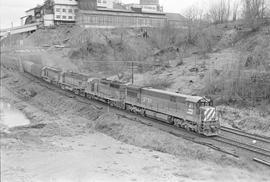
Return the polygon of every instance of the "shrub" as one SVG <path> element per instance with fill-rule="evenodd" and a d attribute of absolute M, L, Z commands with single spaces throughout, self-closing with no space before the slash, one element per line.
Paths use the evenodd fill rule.
<path fill-rule="evenodd" d="M 214 72 L 209 74 L 206 80 L 206 86 L 203 94 L 211 95 L 217 97 L 224 102 L 229 103 L 239 101 L 254 105 L 257 101 L 258 102 L 265 100 L 270 100 L 270 72 L 254 71 L 248 70 L 244 70 L 238 65 L 234 64 L 226 70 L 223 70 L 222 74 L 218 75 Z"/>
<path fill-rule="evenodd" d="M 173 84 L 173 81 L 165 78 L 151 77 L 153 78 L 151 78 L 147 81 L 144 82 L 146 83 L 142 84 L 147 87 L 150 87 L 158 89 L 165 89 L 169 87 Z"/>

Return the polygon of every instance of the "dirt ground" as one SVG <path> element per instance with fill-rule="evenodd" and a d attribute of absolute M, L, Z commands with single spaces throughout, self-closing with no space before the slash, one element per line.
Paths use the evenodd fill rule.
<path fill-rule="evenodd" d="M 105 108 L 92 104 L 83 103 L 45 87 L 26 78 L 16 72 L 8 70 L 1 70 L 1 101 L 8 102 L 21 111 L 30 121 L 30 125 L 5 129 L 1 129 L 1 181 L 8 181 L 12 182 L 23 181 L 117 181 L 242 181 L 268 181 L 270 177 L 269 170 L 261 165 L 252 166 L 246 161 L 236 159 L 200 145 L 194 144 L 161 131 L 126 119 L 120 118 Z"/>

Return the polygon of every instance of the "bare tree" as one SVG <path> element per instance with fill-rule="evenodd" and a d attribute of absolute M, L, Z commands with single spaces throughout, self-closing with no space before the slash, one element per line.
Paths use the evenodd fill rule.
<path fill-rule="evenodd" d="M 231 9 L 231 5 L 230 0 L 219 0 L 211 6 L 209 11 L 209 15 L 212 21 L 212 22 L 217 24 L 227 22 L 229 20 Z"/>
<path fill-rule="evenodd" d="M 232 11 L 233 21 L 236 21 L 237 19 L 238 12 L 240 4 L 241 3 L 237 0 L 235 0 L 235 3 L 234 1 Z"/>
<path fill-rule="evenodd" d="M 185 15 L 185 16 L 187 20 L 188 33 L 187 40 L 188 43 L 194 43 L 193 38 L 196 34 L 196 30 L 197 32 L 201 26 L 204 16 L 203 10 L 198 8 L 194 6 L 192 6 L 186 10 Z"/>
<path fill-rule="evenodd" d="M 54 11 L 53 6 L 54 8 L 54 0 L 45 0 L 44 3 L 44 8 L 45 14 L 53 14 Z"/>
<path fill-rule="evenodd" d="M 266 4 L 265 5 L 265 0 L 243 0 L 244 8 L 244 12 L 245 18 L 250 19 L 248 18 L 257 19 L 264 18 L 265 14 Z"/>
<path fill-rule="evenodd" d="M 243 0 L 244 10 L 244 16 L 248 25 L 254 30 L 258 28 L 259 26 L 259 21 L 265 17 L 265 15 L 266 5 L 265 0 Z"/>

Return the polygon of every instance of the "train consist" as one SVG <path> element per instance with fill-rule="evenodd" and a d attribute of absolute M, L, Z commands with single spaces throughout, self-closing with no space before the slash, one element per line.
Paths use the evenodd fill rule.
<path fill-rule="evenodd" d="M 215 136 L 219 134 L 220 129 L 220 125 L 215 108 L 211 100 L 204 97 L 196 96 L 192 96 L 160 90 L 138 86 L 111 80 L 95 78 L 83 74 L 66 71 L 56 68 L 33 63 L 33 62 L 26 61 L 21 64 L 25 72 L 57 86 L 62 89 L 71 91 L 78 95 L 91 99 L 100 101 L 114 107 L 136 113 L 146 117 L 157 119 L 175 126 L 207 136 Z"/>

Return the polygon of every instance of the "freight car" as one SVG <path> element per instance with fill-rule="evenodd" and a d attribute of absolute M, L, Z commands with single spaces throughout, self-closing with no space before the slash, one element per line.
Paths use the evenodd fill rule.
<path fill-rule="evenodd" d="M 34 63 L 29 61 L 25 61 L 22 66 L 25 72 L 26 72 L 36 77 L 41 78 L 42 74 L 42 70 L 44 66 L 43 65 Z"/>
<path fill-rule="evenodd" d="M 45 66 L 43 67 L 30 62 L 24 62 L 23 65 L 24 71 L 42 79 L 50 83 L 58 86 L 62 89 L 71 91 L 78 95 L 84 96 L 87 98 L 97 100 L 118 108 L 139 114 L 143 116 L 157 119 L 175 126 L 207 136 L 217 136 L 220 130 L 220 126 L 215 107 L 213 107 L 213 103 L 211 100 L 204 97 L 196 96 L 192 96 L 176 93 L 151 88 L 147 88 L 133 85 L 129 85 L 121 82 L 104 79 L 92 78 L 82 74 L 71 72 L 66 72 L 56 68 Z"/>

